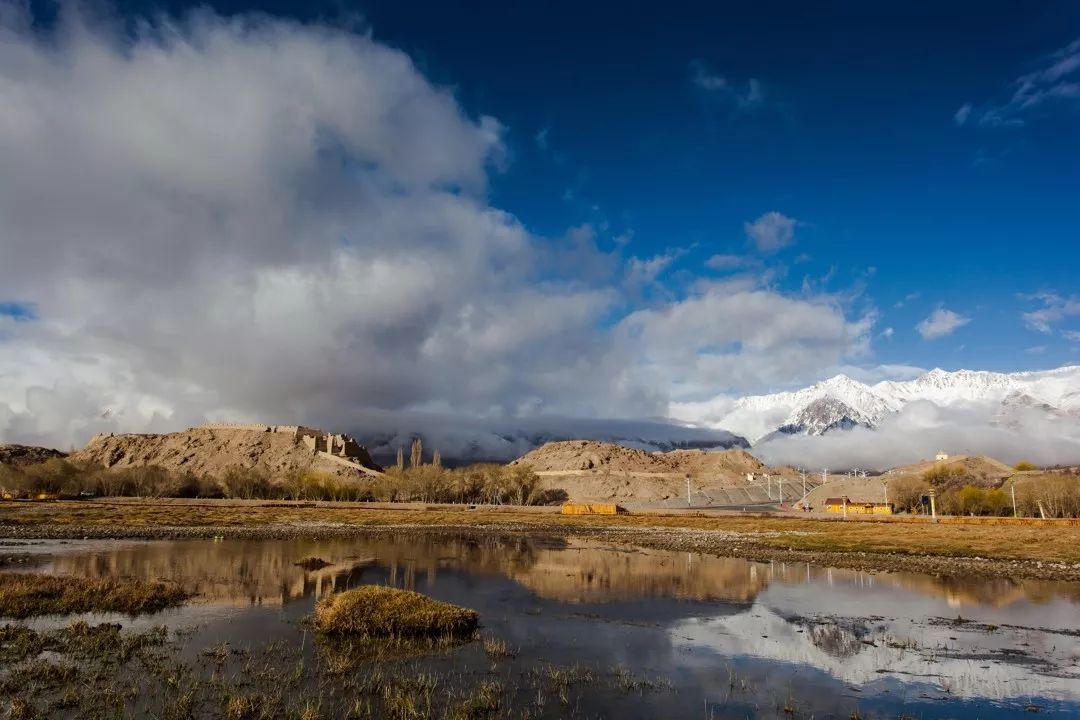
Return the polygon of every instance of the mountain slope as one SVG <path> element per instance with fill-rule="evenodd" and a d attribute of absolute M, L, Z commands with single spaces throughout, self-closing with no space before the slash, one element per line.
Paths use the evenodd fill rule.
<path fill-rule="evenodd" d="M 722 415 L 710 417 L 707 424 L 745 436 L 754 443 L 773 437 L 775 433 L 820 435 L 832 431 L 860 426 L 874 428 L 888 416 L 915 402 L 928 402 L 938 406 L 984 406 L 990 408 L 990 418 L 1003 424 L 1013 423 L 1018 414 L 1032 413 L 1069 422 L 1080 419 L 1080 366 L 1069 366 L 1047 371 L 1008 373 L 962 370 L 951 372 L 935 369 L 909 381 L 884 381 L 870 386 L 841 374 L 798 391 L 739 398 Z"/>

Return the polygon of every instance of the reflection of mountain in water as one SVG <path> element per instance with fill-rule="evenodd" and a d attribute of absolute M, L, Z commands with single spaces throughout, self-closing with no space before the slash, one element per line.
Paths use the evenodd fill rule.
<path fill-rule="evenodd" d="M 571 603 L 609 602 L 642 598 L 672 598 L 685 600 L 749 602 L 769 584 L 764 567 L 744 560 L 662 551 L 618 548 L 574 542 L 567 549 L 558 551 L 540 551 L 530 568 L 508 573 L 516 580 L 543 598 Z"/>
<path fill-rule="evenodd" d="M 1072 701 L 1080 699 L 1080 677 L 1074 668 L 1074 659 L 1080 651 L 1080 639 L 1032 631 L 1023 636 L 1030 655 L 1015 656 L 1017 639 L 1007 633 L 991 634 L 984 631 L 962 632 L 953 627 L 881 619 L 881 625 L 871 628 L 854 619 L 809 620 L 783 617 L 759 602 L 744 612 L 716 618 L 694 618 L 676 622 L 668 628 L 674 648 L 684 651 L 687 662 L 709 667 L 710 656 L 742 656 L 815 667 L 866 692 L 891 678 L 924 683 L 948 696 L 993 698 L 1044 697 Z M 828 593 L 819 599 L 828 605 Z"/>
<path fill-rule="evenodd" d="M 478 573 L 510 573 L 533 564 L 534 543 L 517 539 L 454 540 L 419 537 L 388 537 L 358 541 L 178 541 L 125 544 L 109 552 L 57 555 L 52 566 L 57 573 L 98 577 L 133 577 L 143 579 L 163 579 L 179 582 L 197 594 L 201 601 L 217 604 L 276 605 L 309 596 L 319 597 L 355 584 L 361 571 L 377 566 L 388 569 L 390 584 L 412 588 L 419 573 L 432 583 L 441 569 L 464 569 Z M 331 564 L 319 570 L 306 570 L 295 565 L 302 557 L 317 556 Z"/>
<path fill-rule="evenodd" d="M 841 658 L 851 657 L 859 653 L 864 647 L 863 638 L 868 634 L 865 625 L 857 624 L 852 627 L 845 626 L 835 621 L 826 622 L 810 624 L 807 630 L 808 637 L 813 644 L 831 656 Z"/>
<path fill-rule="evenodd" d="M 197 593 L 203 601 L 220 604 L 280 604 L 308 596 L 318 597 L 361 581 L 360 575 L 370 568 L 385 568 L 391 585 L 415 588 L 418 574 L 432 587 L 442 571 L 508 576 L 544 599 L 570 603 L 599 603 L 652 598 L 667 598 L 706 602 L 752 602 L 770 583 L 843 585 L 856 594 L 864 586 L 890 586 L 936 598 L 944 598 L 952 605 L 1003 606 L 1022 599 L 1044 601 L 1059 595 L 1080 601 L 1080 585 L 990 578 L 953 579 L 903 573 L 877 575 L 787 563 L 754 563 L 739 559 L 667 551 L 614 547 L 593 541 L 515 537 L 458 537 L 407 534 L 347 540 L 307 541 L 182 541 L 127 543 L 92 552 L 57 554 L 52 565 L 57 573 L 96 576 L 121 576 L 179 581 Z M 318 556 L 332 564 L 320 570 L 307 572 L 293 563 L 306 556 Z"/>

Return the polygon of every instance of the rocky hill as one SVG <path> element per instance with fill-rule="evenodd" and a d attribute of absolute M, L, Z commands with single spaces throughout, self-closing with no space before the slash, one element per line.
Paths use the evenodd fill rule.
<path fill-rule="evenodd" d="M 380 469 L 372 460 L 365 449 L 354 444 L 347 454 L 326 451 L 326 434 L 318 430 L 277 426 L 203 426 L 166 434 L 109 434 L 97 436 L 84 448 L 68 456 L 72 461 L 97 463 L 107 467 L 122 467 L 155 465 L 169 470 L 190 472 L 199 475 L 221 476 L 229 467 L 262 468 L 277 476 L 296 470 L 317 470 L 348 478 L 378 473 Z M 320 443 L 317 448 L 313 440 L 320 438 Z M 342 439 L 348 436 L 329 436 Z"/>
<path fill-rule="evenodd" d="M 747 472 L 759 472 L 765 467 L 757 458 L 741 448 L 718 451 L 692 450 L 675 450 L 667 452 L 654 452 L 603 442 L 588 440 L 574 440 L 548 443 L 515 460 L 511 464 L 529 464 L 536 472 L 553 473 L 585 471 L 624 472 L 639 474 L 699 474 L 703 473 L 731 475 L 736 479 L 742 479 Z"/>
<path fill-rule="evenodd" d="M 769 468 L 748 452 L 740 448 L 719 451 L 681 450 L 654 452 L 589 440 L 574 440 L 549 443 L 518 458 L 511 465 L 528 464 L 539 474 L 547 488 L 564 490 L 571 500 L 616 502 L 630 507 L 747 506 L 779 501 L 782 492 L 784 502 L 793 502 L 801 497 L 801 478 L 791 468 Z M 690 480 L 690 501 L 687 500 L 687 474 Z M 811 478 L 810 487 L 817 483 Z"/>
<path fill-rule="evenodd" d="M 61 458 L 67 456 L 63 452 L 49 448 L 11 444 L 0 444 L 0 464 L 15 466 L 21 466 L 38 464 L 53 458 Z"/>

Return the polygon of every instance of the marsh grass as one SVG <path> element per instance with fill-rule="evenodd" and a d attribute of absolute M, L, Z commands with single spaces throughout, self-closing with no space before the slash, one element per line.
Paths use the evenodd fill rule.
<path fill-rule="evenodd" d="M 191 595 L 180 587 L 170 583 L 111 578 L 91 578 L 13 573 L 0 573 L 0 616 L 20 619 L 40 615 L 58 615 L 91 612 L 116 612 L 133 616 L 183 604 Z"/>
<path fill-rule="evenodd" d="M 501 663 L 498 671 L 487 666 L 480 648 L 456 647 L 449 656 L 399 659 L 392 653 L 372 657 L 361 639 L 350 636 L 325 638 L 312 655 L 298 636 L 239 649 L 223 644 L 187 647 L 192 635 L 158 628 L 147 632 L 124 631 L 118 624 L 91 625 L 75 621 L 66 627 L 42 633 L 18 624 L 0 625 L 0 717 L 110 719 L 126 717 L 152 717 L 161 720 L 195 720 L 224 717 L 230 720 L 316 720 L 320 718 L 436 718 L 480 720 L 577 716 L 582 699 L 595 692 L 619 695 L 657 690 L 659 684 L 635 677 L 625 670 L 606 671 L 581 665 L 565 667 L 548 663 L 528 669 L 513 662 Z M 334 645 L 338 654 L 322 653 L 323 645 Z"/>
<path fill-rule="evenodd" d="M 495 659 L 516 657 L 517 651 L 509 646 L 507 642 L 501 639 L 495 638 L 485 638 L 483 641 L 483 647 L 486 655 L 490 658 Z"/>
<path fill-rule="evenodd" d="M 470 639 L 478 626 L 478 614 L 474 611 L 436 600 L 416 592 L 383 586 L 369 585 L 336 594 L 319 601 L 315 609 L 314 623 L 317 630 L 327 635 L 352 635 L 361 637 L 438 639 L 443 638 Z"/>

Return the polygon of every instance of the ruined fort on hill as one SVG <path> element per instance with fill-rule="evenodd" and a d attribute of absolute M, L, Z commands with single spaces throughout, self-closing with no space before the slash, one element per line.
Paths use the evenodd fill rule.
<path fill-rule="evenodd" d="M 73 460 L 97 463 L 107 467 L 120 467 L 154 465 L 171 470 L 219 476 L 230 467 L 260 467 L 274 474 L 312 470 L 348 477 L 380 475 L 381 470 L 364 447 L 349 436 L 300 425 L 280 425 L 229 423 L 207 423 L 180 432 L 161 434 L 97 434 L 86 447 L 70 456 Z"/>

